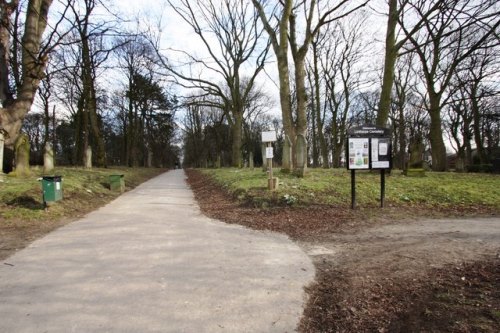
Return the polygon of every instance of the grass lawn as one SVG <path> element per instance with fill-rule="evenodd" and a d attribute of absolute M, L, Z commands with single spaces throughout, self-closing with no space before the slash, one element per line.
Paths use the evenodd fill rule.
<path fill-rule="evenodd" d="M 350 171 L 343 169 L 309 169 L 307 177 L 299 178 L 290 175 L 281 173 L 276 169 L 273 174 L 279 178 L 279 189 L 273 192 L 267 190 L 267 174 L 259 169 L 203 169 L 203 173 L 210 176 L 241 201 L 246 201 L 258 206 L 262 206 L 283 204 L 303 206 L 314 204 L 349 207 L 351 198 L 351 188 Z M 391 174 L 386 176 L 386 192 L 385 201 L 388 206 L 422 206 L 448 208 L 453 209 L 459 207 L 463 209 L 476 206 L 485 207 L 495 211 L 500 211 L 500 175 L 465 173 L 454 173 L 450 172 L 442 173 L 427 172 L 425 177 L 405 177 L 399 170 L 394 170 Z M 378 206 L 380 194 L 380 174 L 376 172 L 356 171 L 356 185 L 357 205 L 362 206 Z"/>
<path fill-rule="evenodd" d="M 47 210 L 44 209 L 42 194 L 42 183 L 38 180 L 42 175 L 41 169 L 33 168 L 31 177 L 19 178 L 4 175 L 0 179 L 0 259 L 7 257 L 17 250 L 23 248 L 35 239 L 63 225 L 100 207 L 117 197 L 121 192 L 114 192 L 109 190 L 109 176 L 113 174 L 124 174 L 126 190 L 133 188 L 145 181 L 167 170 L 164 169 L 148 168 L 128 168 L 122 167 L 86 169 L 80 168 L 58 167 L 53 174 L 62 176 L 62 183 L 63 199 L 51 204 Z"/>
<path fill-rule="evenodd" d="M 80 211 L 85 211 L 89 203 L 96 201 L 104 203 L 116 197 L 119 193 L 109 191 L 109 174 L 123 174 L 125 179 L 126 187 L 130 189 L 163 170 L 159 169 L 133 168 L 96 168 L 90 169 L 61 167 L 56 169 L 53 175 L 62 175 L 63 200 L 52 204 L 46 213 L 43 208 L 42 185 L 38 179 L 42 176 L 41 170 L 34 169 L 31 177 L 21 178 L 6 176 L 0 182 L 0 222 L 7 223 L 20 219 L 27 220 L 36 220 L 48 218 L 52 219 L 72 216 Z"/>

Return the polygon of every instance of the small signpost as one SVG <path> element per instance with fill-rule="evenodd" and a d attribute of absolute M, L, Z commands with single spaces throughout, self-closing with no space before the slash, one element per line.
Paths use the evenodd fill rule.
<path fill-rule="evenodd" d="M 273 177 L 272 159 L 274 158 L 272 143 L 276 141 L 276 132 L 274 131 L 266 131 L 262 132 L 262 143 L 266 143 L 265 155 L 267 162 L 269 172 L 268 187 L 269 190 L 275 190 L 277 187 L 278 183 L 278 179 Z"/>
<path fill-rule="evenodd" d="M 364 126 L 355 127 L 348 130 L 346 153 L 347 170 L 351 170 L 351 208 L 354 209 L 356 205 L 355 174 L 355 170 L 370 170 L 379 169 L 381 176 L 381 195 L 380 197 L 381 207 L 384 207 L 385 189 L 385 169 L 392 169 L 392 153 L 391 134 L 389 129 L 372 125 L 362 125 Z"/>

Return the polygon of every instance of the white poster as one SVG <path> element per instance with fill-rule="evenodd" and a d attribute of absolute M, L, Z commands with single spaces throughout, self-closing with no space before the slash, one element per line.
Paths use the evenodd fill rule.
<path fill-rule="evenodd" d="M 369 138 L 349 138 L 348 146 L 349 154 L 349 169 L 369 169 Z"/>
<path fill-rule="evenodd" d="M 377 168 L 384 169 L 388 169 L 390 166 L 390 162 L 388 161 L 379 161 L 375 162 L 372 162 L 372 168 L 377 169 Z"/>
<path fill-rule="evenodd" d="M 372 138 L 371 141 L 371 150 L 372 166 L 374 162 L 378 162 L 378 160 L 379 150 L 378 152 L 379 146 L 378 139 L 376 138 Z"/>
<path fill-rule="evenodd" d="M 266 158 L 271 159 L 274 157 L 273 154 L 273 147 L 266 147 Z"/>
<path fill-rule="evenodd" d="M 385 142 L 381 142 L 379 145 L 379 155 L 384 156 L 386 156 L 388 152 L 388 144 Z"/>

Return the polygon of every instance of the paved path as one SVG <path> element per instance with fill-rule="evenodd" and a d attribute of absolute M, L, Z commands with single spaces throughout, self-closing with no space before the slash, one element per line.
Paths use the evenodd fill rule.
<path fill-rule="evenodd" d="M 300 318 L 305 300 L 304 286 L 312 282 L 314 275 L 313 264 L 300 248 L 281 235 L 258 232 L 212 220 L 201 215 L 191 192 L 185 183 L 183 171 L 177 170 L 166 173 L 147 182 L 80 220 L 57 230 L 0 263 L 0 332 L 260 332 L 293 332 Z"/>

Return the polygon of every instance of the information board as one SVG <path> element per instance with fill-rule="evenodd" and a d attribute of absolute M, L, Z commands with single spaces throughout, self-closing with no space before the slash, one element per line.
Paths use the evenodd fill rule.
<path fill-rule="evenodd" d="M 346 142 L 347 169 L 351 170 L 351 206 L 354 210 L 356 206 L 356 170 L 376 169 L 380 170 L 381 181 L 380 202 L 381 207 L 384 207 L 385 187 L 385 170 L 392 168 L 392 157 L 391 134 L 390 129 L 373 125 L 364 125 L 362 126 L 350 128 L 347 132 L 348 136 Z"/>
<path fill-rule="evenodd" d="M 392 149 L 390 131 L 386 128 L 370 125 L 366 125 L 349 129 L 346 149 L 347 163 L 347 169 L 351 170 L 376 169 L 390 169 L 392 166 Z"/>

